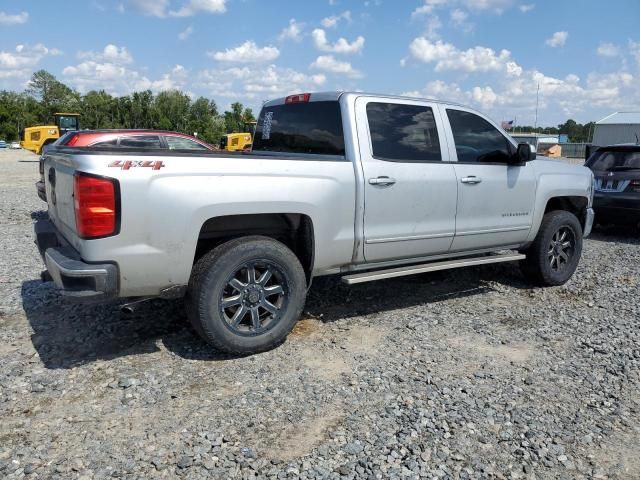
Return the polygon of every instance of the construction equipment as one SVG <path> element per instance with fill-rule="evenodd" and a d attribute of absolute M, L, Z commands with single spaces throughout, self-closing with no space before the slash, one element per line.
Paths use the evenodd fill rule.
<path fill-rule="evenodd" d="M 220 147 L 221 150 L 230 151 L 246 151 L 251 149 L 253 142 L 253 136 L 257 123 L 258 122 L 253 121 L 251 122 L 245 122 L 243 126 L 244 132 L 238 133 L 230 133 L 225 135 L 221 138 Z"/>
<path fill-rule="evenodd" d="M 34 126 L 25 128 L 21 133 L 21 147 L 40 155 L 44 146 L 52 143 L 69 131 L 79 130 L 79 120 L 80 114 L 76 113 L 54 113 L 54 125 Z"/>

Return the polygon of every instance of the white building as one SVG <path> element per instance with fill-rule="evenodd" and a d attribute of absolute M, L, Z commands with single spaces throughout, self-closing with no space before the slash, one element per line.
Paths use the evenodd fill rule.
<path fill-rule="evenodd" d="M 637 143 L 640 139 L 640 112 L 616 112 L 602 119 L 595 124 L 592 144 L 596 146 L 604 146 L 623 143 Z"/>

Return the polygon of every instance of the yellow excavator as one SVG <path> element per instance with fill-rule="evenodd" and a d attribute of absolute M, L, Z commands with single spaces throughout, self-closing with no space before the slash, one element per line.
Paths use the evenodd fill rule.
<path fill-rule="evenodd" d="M 253 141 L 253 137 L 257 123 L 254 121 L 252 122 L 245 122 L 243 128 L 246 132 L 238 133 L 230 133 L 225 135 L 221 138 L 220 147 L 221 150 L 230 151 L 246 151 L 251 149 Z"/>
<path fill-rule="evenodd" d="M 25 128 L 21 133 L 21 147 L 40 155 L 44 146 L 52 143 L 69 131 L 79 130 L 79 120 L 80 114 L 76 113 L 54 113 L 54 125 L 34 126 Z"/>

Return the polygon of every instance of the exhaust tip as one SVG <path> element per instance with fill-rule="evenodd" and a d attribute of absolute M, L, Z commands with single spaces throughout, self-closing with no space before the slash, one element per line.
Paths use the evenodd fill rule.
<path fill-rule="evenodd" d="M 125 305 L 121 307 L 121 313 L 125 314 L 126 315 L 132 315 L 135 311 L 134 307 Z"/>

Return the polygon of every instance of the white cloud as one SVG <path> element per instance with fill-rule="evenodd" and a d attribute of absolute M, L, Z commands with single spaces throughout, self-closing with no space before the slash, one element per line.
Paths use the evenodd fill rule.
<path fill-rule="evenodd" d="M 279 57 L 280 51 L 275 46 L 258 47 L 254 41 L 246 41 L 240 46 L 222 51 L 207 53 L 210 57 L 218 61 L 238 63 L 261 63 L 270 62 Z"/>
<path fill-rule="evenodd" d="M 440 80 L 430 82 L 421 90 L 404 93 L 411 96 L 435 98 L 474 106 L 496 118 L 518 118 L 520 124 L 533 124 L 536 100 L 536 89 L 540 87 L 540 116 L 546 119 L 546 124 L 559 123 L 571 117 L 588 121 L 617 109 L 640 108 L 640 92 L 634 87 L 638 79 L 628 72 L 616 72 L 604 74 L 590 73 L 584 82 L 576 74 L 569 74 L 563 79 L 549 76 L 535 69 L 523 71 L 519 77 L 509 77 L 502 75 L 489 79 L 482 85 L 477 85 L 466 89 L 455 83 L 447 83 Z"/>
<path fill-rule="evenodd" d="M 27 22 L 29 18 L 29 13 L 24 11 L 17 14 L 10 14 L 0 11 L 0 25 L 12 25 L 23 24 Z"/>
<path fill-rule="evenodd" d="M 209 95 L 236 98 L 245 98 L 257 101 L 265 100 L 302 91 L 316 90 L 327 82 L 324 74 L 309 75 L 290 69 L 271 65 L 266 67 L 236 67 L 227 69 L 205 70 L 199 73 L 196 85 L 206 91 Z"/>
<path fill-rule="evenodd" d="M 564 46 L 566 42 L 569 35 L 567 31 L 559 31 L 554 33 L 550 38 L 545 41 L 546 45 L 555 48 Z"/>
<path fill-rule="evenodd" d="M 99 62 L 106 62 L 120 64 L 129 64 L 133 62 L 133 58 L 126 47 L 119 47 L 109 43 L 101 52 L 87 51 L 82 51 L 78 52 L 78 58 L 84 60 Z"/>
<path fill-rule="evenodd" d="M 169 0 L 129 0 L 131 4 L 136 10 L 145 15 L 151 16 L 164 17 L 166 16 L 166 11 L 169 5 Z"/>
<path fill-rule="evenodd" d="M 168 12 L 173 16 L 182 17 L 191 16 L 201 12 L 204 13 L 217 14 L 226 13 L 226 0 L 191 0 L 178 10 Z"/>
<path fill-rule="evenodd" d="M 101 63 L 93 61 L 86 61 L 77 65 L 65 67 L 62 72 L 65 80 L 81 92 L 85 93 L 90 90 L 104 90 L 113 95 L 125 95 L 135 91 L 151 90 L 157 92 L 173 89 L 183 89 L 187 79 L 187 71 L 183 66 L 177 65 L 169 72 L 165 73 L 157 80 L 150 79 L 136 70 L 130 69 L 126 66 L 113 63 Z"/>
<path fill-rule="evenodd" d="M 612 43 L 604 42 L 598 46 L 596 51 L 599 56 L 608 57 L 615 57 L 620 55 L 620 50 L 618 46 Z"/>
<path fill-rule="evenodd" d="M 535 8 L 535 4 L 531 3 L 533 4 L 523 4 L 519 6 L 520 11 L 523 13 L 527 13 L 531 11 Z"/>
<path fill-rule="evenodd" d="M 522 72 L 522 68 L 513 60 L 509 51 L 503 49 L 498 53 L 487 47 L 478 46 L 464 50 L 460 50 L 452 44 L 440 41 L 434 42 L 424 37 L 417 37 L 410 45 L 410 53 L 416 59 L 426 63 L 435 63 L 435 72 L 454 71 L 460 71 L 469 73 L 480 72 L 502 72 L 510 76 L 519 76 Z"/>
<path fill-rule="evenodd" d="M 347 10 L 338 15 L 335 15 L 324 18 L 321 22 L 321 25 L 326 28 L 335 28 L 342 19 L 348 23 L 352 22 L 351 12 Z"/>
<path fill-rule="evenodd" d="M 359 35 L 357 39 L 350 43 L 345 38 L 340 38 L 333 44 L 329 43 L 326 36 L 326 32 L 322 29 L 314 29 L 312 35 L 316 48 L 321 51 L 345 54 L 352 54 L 361 52 L 364 47 L 365 42 L 365 38 Z"/>
<path fill-rule="evenodd" d="M 226 12 L 226 0 L 190 0 L 180 3 L 172 2 L 177 4 L 177 9 L 170 9 L 171 5 L 170 0 L 128 0 L 135 9 L 144 15 L 162 17 L 172 16 L 177 17 L 186 17 L 195 15 L 199 13 L 220 14 Z"/>
<path fill-rule="evenodd" d="M 413 18 L 425 15 L 432 14 L 434 10 L 449 3 L 454 3 L 449 0 L 424 0 L 424 4 L 421 6 L 416 8 L 412 13 Z"/>
<path fill-rule="evenodd" d="M 53 48 L 49 48 L 42 44 L 31 45 L 19 44 L 12 50 L 0 50 L 0 79 L 13 79 L 20 85 L 15 88 L 21 88 L 26 81 L 31 75 L 45 57 L 61 55 L 62 53 L 59 49 Z M 4 85 L 3 88 L 8 88 Z"/>
<path fill-rule="evenodd" d="M 416 18 L 421 16 L 433 14 L 438 9 L 448 7 L 462 6 L 470 10 L 477 11 L 486 11 L 498 14 L 502 14 L 506 10 L 514 5 L 514 0 L 424 0 L 424 3 L 412 12 L 412 18 Z"/>
<path fill-rule="evenodd" d="M 192 26 L 188 26 L 187 28 L 178 34 L 179 41 L 180 40 L 185 40 L 191 36 L 193 32 L 193 28 Z"/>
<path fill-rule="evenodd" d="M 463 24 L 468 18 L 468 13 L 460 9 L 454 9 L 450 14 L 451 19 L 454 24 L 459 25 Z"/>
<path fill-rule="evenodd" d="M 463 4 L 468 8 L 473 10 L 484 11 L 490 11 L 497 14 L 502 14 L 505 10 L 509 8 L 514 4 L 514 0 L 463 0 Z"/>
<path fill-rule="evenodd" d="M 303 37 L 303 33 L 305 24 L 297 21 L 293 18 L 289 20 L 289 25 L 282 30 L 279 36 L 280 41 L 288 40 L 292 40 L 297 42 L 301 41 Z"/>
<path fill-rule="evenodd" d="M 427 38 L 434 40 L 439 39 L 440 37 L 439 31 L 442 27 L 442 23 L 439 16 L 435 15 L 429 17 L 426 25 L 426 29 L 424 35 Z"/>
<path fill-rule="evenodd" d="M 348 62 L 336 60 L 332 55 L 320 55 L 309 67 L 324 71 L 348 76 L 355 79 L 363 76 L 361 72 L 353 68 L 353 66 Z"/>

